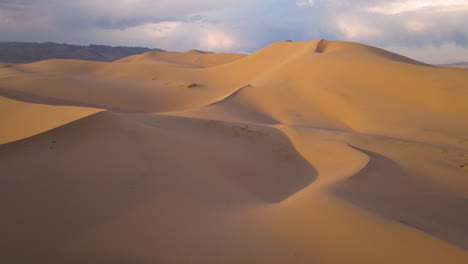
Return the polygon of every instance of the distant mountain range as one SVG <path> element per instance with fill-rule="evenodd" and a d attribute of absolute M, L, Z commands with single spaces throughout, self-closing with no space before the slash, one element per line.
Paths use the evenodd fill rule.
<path fill-rule="evenodd" d="M 468 62 L 455 62 L 457 63 L 444 64 L 447 65 L 451 65 L 455 66 L 460 65 L 468 65 Z"/>
<path fill-rule="evenodd" d="M 25 63 L 39 61 L 49 59 L 74 59 L 109 62 L 129 56 L 139 54 L 150 51 L 158 51 L 162 52 L 165 50 L 136 47 L 115 47 L 100 45 L 79 46 L 79 45 L 60 44 L 51 42 L 41 43 L 19 42 L 0 42 L 0 62 Z"/>
<path fill-rule="evenodd" d="M 443 64 L 443 66 L 457 67 L 462 68 L 467 68 L 468 70 L 468 62 L 457 62 L 455 63 Z"/>

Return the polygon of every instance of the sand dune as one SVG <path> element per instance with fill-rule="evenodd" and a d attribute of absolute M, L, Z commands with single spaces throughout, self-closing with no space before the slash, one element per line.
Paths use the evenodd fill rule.
<path fill-rule="evenodd" d="M 147 52 L 143 54 L 131 56 L 115 61 L 115 63 L 126 63 L 149 64 L 160 64 L 162 63 L 175 64 L 180 67 L 184 65 L 188 67 L 212 67 L 217 66 L 231 62 L 242 58 L 246 56 L 242 54 L 219 54 L 210 52 L 195 50 L 191 50 L 184 53 L 176 52 Z"/>
<path fill-rule="evenodd" d="M 452 192 L 436 192 L 424 187 L 424 184 L 408 175 L 396 162 L 382 155 L 358 149 L 370 156 L 370 160 L 366 167 L 347 180 L 336 187 L 338 194 L 355 203 L 385 216 L 453 243 L 468 249 L 468 241 L 466 236 L 468 216 L 460 212 L 466 211 L 467 198 L 461 193 L 459 197 Z"/>
<path fill-rule="evenodd" d="M 381 49 L 374 47 L 351 42 L 341 41 L 327 41 L 323 40 L 319 44 L 317 48 L 317 52 L 324 53 L 334 54 L 339 55 L 350 58 L 365 59 L 370 60 L 368 59 L 386 60 L 404 63 L 413 64 L 421 66 L 433 67 L 434 66 L 424 63 L 420 62 L 404 56 Z"/>
<path fill-rule="evenodd" d="M 468 137 L 467 70 L 430 65 L 383 50 L 351 42 L 316 40 L 304 42 L 278 42 L 249 55 L 212 53 L 193 50 L 185 53 L 146 53 L 107 63 L 72 60 L 51 60 L 0 68 L 0 144 L 0 211 L 5 212 L 0 221 L 0 262 L 9 263 L 233 263 L 468 263 Z"/>
<path fill-rule="evenodd" d="M 99 109 L 89 108 L 84 108 L 69 106 L 60 107 L 41 104 L 35 104 L 12 100 L 4 97 L 0 97 L 0 118 L 2 127 L 0 135 L 0 144 L 6 143 L 30 137 L 82 118 L 100 111 Z"/>

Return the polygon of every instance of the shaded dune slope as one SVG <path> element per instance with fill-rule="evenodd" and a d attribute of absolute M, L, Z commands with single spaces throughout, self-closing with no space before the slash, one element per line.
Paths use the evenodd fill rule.
<path fill-rule="evenodd" d="M 107 112 L 101 112 L 31 138 L 0 146 L 1 191 L 2 195 L 1 210 L 10 212 L 1 219 L 3 259 L 27 261 L 48 256 L 59 257 L 67 252 L 64 246 L 79 234 L 113 218 L 130 213 L 133 208 L 150 201 L 156 200 L 170 206 L 187 206 L 176 201 L 183 198 L 197 201 L 201 208 L 223 206 L 236 207 L 259 203 L 278 203 L 311 183 L 315 177 L 314 169 L 296 152 L 285 136 L 274 128 L 251 126 L 222 122 L 150 115 L 118 115 Z"/>
<path fill-rule="evenodd" d="M 422 184 L 408 176 L 396 162 L 382 155 L 360 149 L 356 149 L 370 156 L 370 162 L 360 171 L 335 187 L 336 193 L 343 198 L 391 219 L 433 235 L 457 245 L 468 250 L 468 241 L 466 237 L 468 230 L 467 224 L 468 220 L 468 197 L 460 197 L 442 193 L 432 192 Z"/>

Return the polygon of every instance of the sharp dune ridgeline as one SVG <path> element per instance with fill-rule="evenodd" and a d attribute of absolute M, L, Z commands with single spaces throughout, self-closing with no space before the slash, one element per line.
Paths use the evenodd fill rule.
<path fill-rule="evenodd" d="M 426 263 L 468 264 L 468 70 L 427 64 L 373 47 L 350 42 L 315 40 L 303 42 L 277 42 L 249 55 L 212 53 L 194 50 L 182 53 L 152 51 L 111 62 L 97 62 L 78 60 L 48 60 L 26 64 L 1 64 L 0 71 L 0 211 L 0 263 L 87 263 L 91 264 L 222 263 L 305 263 Z"/>

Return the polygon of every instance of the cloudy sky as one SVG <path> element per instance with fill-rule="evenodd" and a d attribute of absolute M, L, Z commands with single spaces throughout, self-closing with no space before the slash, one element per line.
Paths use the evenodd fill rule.
<path fill-rule="evenodd" d="M 426 62 L 437 63 L 468 61 L 468 0 L 281 0 L 0 0 L 0 41 L 30 41 L 41 42 L 48 41 L 77 44 L 98 44 L 153 47 L 174 51 L 182 51 L 194 48 L 222 52 L 240 52 L 249 53 L 273 42 L 291 39 L 297 41 L 323 38 L 330 40 L 348 40 L 372 45 L 391 50 Z"/>

